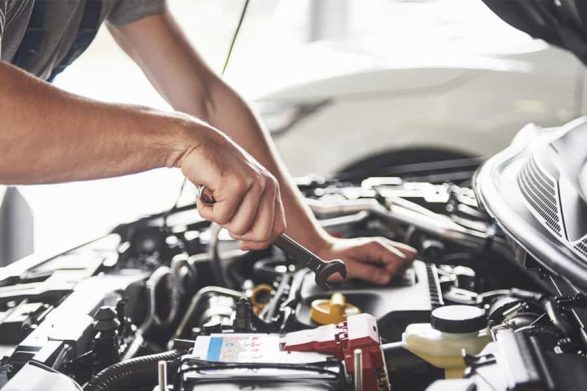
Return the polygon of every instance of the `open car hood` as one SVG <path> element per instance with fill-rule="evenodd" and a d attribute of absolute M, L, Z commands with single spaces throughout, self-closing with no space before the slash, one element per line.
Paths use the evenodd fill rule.
<path fill-rule="evenodd" d="M 483 0 L 488 7 L 509 24 L 527 33 L 536 38 L 542 39 L 552 44 L 572 51 L 583 63 L 587 65 L 587 3 L 583 0 L 522 0 L 518 1 L 490 0 Z"/>
<path fill-rule="evenodd" d="M 569 281 L 582 290 L 587 291 L 587 199 L 579 177 L 585 173 L 584 168 L 587 161 L 587 118 L 580 118 L 560 128 L 552 129 L 542 129 L 530 124 L 521 130 L 510 146 L 487 161 L 481 168 L 475 178 L 476 192 L 482 204 L 509 236 L 546 268 Z"/>

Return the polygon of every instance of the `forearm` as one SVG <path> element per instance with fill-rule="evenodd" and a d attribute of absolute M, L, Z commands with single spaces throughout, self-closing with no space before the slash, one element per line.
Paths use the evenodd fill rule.
<path fill-rule="evenodd" d="M 160 167 L 173 165 L 187 147 L 187 138 L 178 118 L 141 107 L 100 103 L 65 92 L 35 78 L 4 62 L 0 62 L 0 165 L 0 183 L 11 184 L 51 183 L 65 181 L 91 179 L 123 175 Z"/>

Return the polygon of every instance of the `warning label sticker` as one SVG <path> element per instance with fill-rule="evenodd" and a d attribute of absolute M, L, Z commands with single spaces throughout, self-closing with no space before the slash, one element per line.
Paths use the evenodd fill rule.
<path fill-rule="evenodd" d="M 230 335 L 212 335 L 209 341 L 206 359 L 211 361 L 234 362 L 279 362 L 280 348 L 280 343 L 279 336 L 275 335 L 251 334 L 234 334 Z"/>

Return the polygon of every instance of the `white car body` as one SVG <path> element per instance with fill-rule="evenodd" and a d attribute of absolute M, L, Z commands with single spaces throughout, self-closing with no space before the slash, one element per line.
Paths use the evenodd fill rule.
<path fill-rule="evenodd" d="M 420 3 L 393 3 L 395 29 L 356 40 L 336 40 L 313 42 L 296 50 L 272 53 L 264 64 L 252 61 L 250 69 L 240 69 L 238 73 L 250 75 L 251 84 L 241 82 L 243 89 L 255 92 L 254 99 L 270 129 L 284 127 L 297 108 L 320 105 L 316 110 L 274 137 L 286 163 L 294 175 L 333 173 L 352 163 L 376 154 L 410 148 L 438 149 L 478 156 L 489 156 L 505 147 L 520 128 L 530 122 L 545 126 L 561 125 L 584 112 L 585 68 L 571 53 L 548 45 L 508 26 L 478 1 L 446 0 Z"/>

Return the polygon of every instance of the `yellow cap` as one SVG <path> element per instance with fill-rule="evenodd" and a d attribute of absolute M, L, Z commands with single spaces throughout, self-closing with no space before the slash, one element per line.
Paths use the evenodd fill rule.
<path fill-rule="evenodd" d="M 336 324 L 345 320 L 349 316 L 361 313 L 360 309 L 353 305 L 346 302 L 346 297 L 341 293 L 333 293 L 330 299 L 320 299 L 312 301 L 310 316 L 313 321 L 318 324 Z"/>

